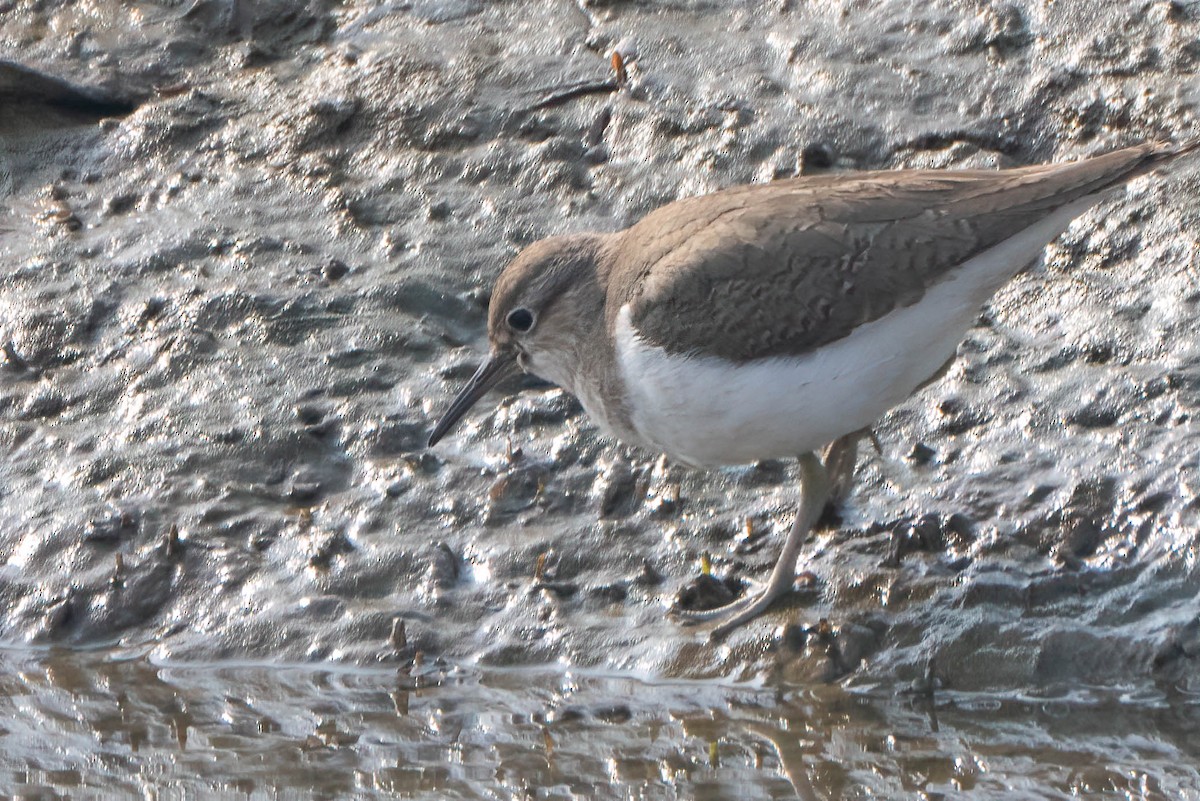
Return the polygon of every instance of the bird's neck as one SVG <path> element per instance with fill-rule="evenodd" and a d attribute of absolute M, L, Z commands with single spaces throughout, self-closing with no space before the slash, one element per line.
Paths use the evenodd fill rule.
<path fill-rule="evenodd" d="M 587 245 L 594 249 L 588 262 L 590 268 L 575 280 L 570 301 L 573 317 L 578 323 L 574 326 L 571 347 L 566 349 L 567 361 L 561 366 L 565 374 L 562 385 L 577 397 L 593 420 L 607 433 L 629 442 L 637 441 L 628 410 L 627 395 L 616 358 L 609 305 L 614 302 L 610 282 L 614 277 L 612 256 L 618 247 L 620 234 L 600 234 L 591 238 Z"/>

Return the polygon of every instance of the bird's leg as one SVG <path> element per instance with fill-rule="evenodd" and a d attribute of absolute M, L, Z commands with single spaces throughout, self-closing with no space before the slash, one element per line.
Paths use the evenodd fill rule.
<path fill-rule="evenodd" d="M 821 456 L 829 481 L 829 491 L 827 503 L 831 505 L 841 503 L 853 488 L 853 481 L 857 457 L 857 447 L 860 440 L 867 432 L 863 430 L 843 436 L 825 447 Z"/>
<path fill-rule="evenodd" d="M 829 495 L 830 483 L 826 467 L 814 452 L 800 456 L 801 480 L 801 493 L 796 518 L 766 585 L 756 592 L 748 592 L 741 598 L 726 606 L 711 610 L 697 611 L 674 609 L 673 614 L 684 621 L 699 622 L 721 619 L 721 623 L 710 633 L 714 639 L 719 639 L 739 626 L 763 613 L 780 597 L 791 591 L 794 583 L 797 556 L 809 533 L 819 518 Z"/>

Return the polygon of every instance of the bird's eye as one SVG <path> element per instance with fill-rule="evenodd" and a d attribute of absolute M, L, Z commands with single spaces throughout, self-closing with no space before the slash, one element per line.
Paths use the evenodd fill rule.
<path fill-rule="evenodd" d="M 534 319 L 532 312 L 524 308 L 517 308 L 509 313 L 506 319 L 508 326 L 515 331 L 522 333 L 527 332 L 533 327 Z"/>

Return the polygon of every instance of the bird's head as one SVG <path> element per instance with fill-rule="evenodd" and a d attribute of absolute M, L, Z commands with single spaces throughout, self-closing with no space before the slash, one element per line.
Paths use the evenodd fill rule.
<path fill-rule="evenodd" d="M 520 369 L 570 389 L 577 366 L 574 360 L 603 315 L 603 294 L 598 282 L 596 266 L 602 235 L 583 234 L 553 237 L 536 242 L 521 252 L 502 272 L 493 289 L 488 312 L 489 355 L 446 410 L 430 436 L 429 445 L 435 445 L 488 390 Z"/>

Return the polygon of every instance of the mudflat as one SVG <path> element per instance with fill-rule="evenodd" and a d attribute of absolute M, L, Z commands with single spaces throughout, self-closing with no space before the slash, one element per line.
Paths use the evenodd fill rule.
<path fill-rule="evenodd" d="M 696 585 L 703 553 L 727 585 L 765 576 L 798 496 L 792 462 L 699 472 L 602 440 L 570 396 L 530 380 L 514 382 L 434 452 L 423 447 L 435 415 L 478 364 L 489 286 L 518 248 L 551 233 L 624 228 L 663 203 L 735 184 L 854 169 L 995 167 L 1075 159 L 1143 141 L 1194 139 L 1200 12 L 1185 3 L 778 3 L 768 7 L 697 3 L 240 3 L 203 0 L 187 6 L 0 2 L 0 114 L 0 635 L 34 709 L 59 709 L 47 653 L 60 654 L 87 685 L 143 687 L 146 673 L 169 670 L 178 693 L 253 695 L 244 682 L 299 704 L 288 737 L 320 736 L 316 674 L 423 675 L 418 692 L 543 717 L 567 703 L 511 686 L 513 670 L 539 684 L 588 675 L 583 725 L 635 747 L 658 723 L 712 712 L 792 731 L 801 717 L 828 734 L 844 705 L 870 708 L 858 737 L 916 736 L 932 752 L 944 747 L 910 693 L 936 687 L 932 709 L 1007 778 L 1020 778 L 1031 741 L 1058 744 L 1038 792 L 1067 797 L 1078 753 L 1104 754 L 1112 720 L 1138 720 L 1138 748 L 1112 747 L 1107 789 L 1136 769 L 1165 797 L 1200 796 L 1194 721 L 1200 629 L 1197 613 L 1200 353 L 1197 165 L 1182 160 L 1077 221 L 1034 268 L 1002 291 L 968 335 L 949 374 L 879 421 L 879 450 L 863 448 L 856 491 L 803 551 L 813 581 L 720 647 L 662 617 L 667 602 Z M 713 771 L 767 757 L 752 783 L 765 798 L 797 786 L 767 743 L 679 722 L 658 767 L 629 763 L 625 787 L 654 783 L 662 765 L 708 757 L 707 736 L 741 742 Z M 379 752 L 345 741 L 329 770 L 364 771 Z M 119 692 L 111 689 L 61 719 L 85 728 Z M 902 771 L 881 770 L 875 793 L 902 798 Z M 702 714 L 672 682 L 715 688 Z M 10 728 L 8 768 L 32 765 L 33 745 L 16 748 Z M 358 697 L 333 681 L 338 727 Z M 398 714 L 386 691 L 371 689 L 370 714 Z M 632 717 L 616 724 L 598 712 L 629 696 Z M 93 753 L 83 737 L 57 771 Z M 868 785 L 855 772 L 825 795 Z M 69 773 L 36 780 L 66 793 Z M 624 81 L 613 76 L 611 51 L 623 53 Z"/>

